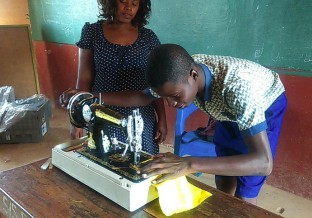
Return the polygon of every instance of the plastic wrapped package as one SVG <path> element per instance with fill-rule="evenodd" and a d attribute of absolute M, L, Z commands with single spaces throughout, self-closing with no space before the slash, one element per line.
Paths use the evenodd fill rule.
<path fill-rule="evenodd" d="M 0 104 L 4 102 L 11 102 L 15 101 L 15 97 L 14 88 L 11 86 L 2 86 L 4 87 L 0 87 Z"/>
<path fill-rule="evenodd" d="M 51 117 L 51 107 L 48 99 L 44 95 L 40 94 L 36 94 L 27 98 L 15 100 L 14 90 L 12 86 L 5 86 L 0 88 L 0 134 L 1 138 L 5 137 L 6 138 L 5 142 L 12 143 L 12 136 L 18 134 L 27 134 L 27 131 L 33 131 L 34 127 L 32 123 L 36 121 L 34 116 L 41 112 L 40 116 L 44 116 L 45 117 L 36 119 L 46 119 Z M 13 143 L 18 142 L 20 140 L 13 140 Z M 46 116 L 45 111 L 48 111 Z M 27 122 L 28 125 L 25 125 L 25 122 Z M 4 140 L 0 140 L 1 143 Z M 33 134 L 32 132 L 28 134 Z M 32 141 L 31 139 L 27 141 Z M 28 117 L 27 119 L 24 117 Z M 5 136 L 2 135 L 5 134 Z"/>

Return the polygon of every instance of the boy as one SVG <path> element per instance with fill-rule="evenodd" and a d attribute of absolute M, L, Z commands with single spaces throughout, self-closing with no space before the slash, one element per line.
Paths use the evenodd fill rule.
<path fill-rule="evenodd" d="M 158 183 L 192 173 L 200 172 L 215 174 L 217 188 L 225 192 L 255 204 L 259 192 L 266 178 L 272 172 L 273 162 L 281 126 L 287 103 L 284 88 L 279 78 L 278 74 L 253 62 L 237 58 L 221 56 L 198 55 L 190 56 L 182 46 L 172 44 L 163 44 L 154 49 L 149 56 L 146 78 L 148 84 L 151 88 L 141 92 L 130 92 L 108 93 L 102 94 L 105 104 L 123 106 L 138 106 L 145 105 L 161 96 L 171 107 L 184 108 L 193 102 L 201 109 L 218 121 L 215 132 L 214 141 L 216 148 L 217 157 L 193 157 L 180 157 L 170 153 L 157 155 L 152 161 L 138 172 L 144 177 L 159 175 L 153 182 Z"/>

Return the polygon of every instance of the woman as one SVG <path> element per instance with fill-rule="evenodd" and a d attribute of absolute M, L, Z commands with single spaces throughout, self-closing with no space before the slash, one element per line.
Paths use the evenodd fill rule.
<path fill-rule="evenodd" d="M 99 93 L 106 92 L 112 92 L 126 90 L 141 90 L 147 87 L 144 76 L 144 71 L 146 67 L 148 55 L 153 48 L 160 44 L 159 40 L 153 31 L 144 27 L 150 14 L 151 8 L 151 4 L 150 0 L 98 0 L 100 8 L 100 20 L 92 24 L 87 23 L 83 26 L 81 37 L 77 45 L 79 48 L 79 60 L 77 84 L 76 88 L 82 91 L 86 91 Z M 157 143 L 162 143 L 166 137 L 167 131 L 165 112 L 163 102 L 164 101 L 160 100 L 153 104 L 139 109 L 144 121 L 143 141 L 142 150 L 152 154 L 156 154 L 160 151 Z M 126 141 L 126 137 L 119 128 L 109 127 L 110 134 L 114 134 L 121 141 Z M 133 108 L 109 107 L 113 110 L 125 116 L 132 114 Z M 77 138 L 82 136 L 82 130 L 72 127 L 71 130 L 71 138 Z M 157 115 L 157 121 L 155 115 L 155 111 Z"/>

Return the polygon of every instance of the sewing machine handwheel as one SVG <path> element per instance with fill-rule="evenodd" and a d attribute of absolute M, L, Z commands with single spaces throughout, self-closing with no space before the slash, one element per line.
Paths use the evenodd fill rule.
<path fill-rule="evenodd" d="M 87 128 L 87 124 L 93 121 L 93 115 L 90 106 L 94 103 L 98 101 L 98 100 L 92 93 L 86 92 L 78 92 L 78 93 L 71 97 L 67 106 L 67 110 L 70 120 L 71 124 L 78 128 Z"/>

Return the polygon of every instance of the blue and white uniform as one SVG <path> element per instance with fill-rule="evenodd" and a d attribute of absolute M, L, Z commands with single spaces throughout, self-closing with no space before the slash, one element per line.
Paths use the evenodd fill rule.
<path fill-rule="evenodd" d="M 193 103 L 203 111 L 207 113 L 218 121 L 215 131 L 214 140 L 217 156 L 229 156 L 249 153 L 242 137 L 257 135 L 256 134 L 266 130 L 268 137 L 273 157 L 275 156 L 276 149 L 284 114 L 286 110 L 287 102 L 284 87 L 277 73 L 258 64 L 247 60 L 225 56 L 216 56 L 210 55 L 198 54 L 192 56 L 195 62 L 201 65 L 205 76 L 205 92 L 204 99 L 196 98 Z M 256 198 L 266 178 L 263 176 L 239 176 L 237 180 L 237 184 L 236 195 L 246 198 Z M 147 94 L 157 97 L 156 93 L 151 90 Z"/>

